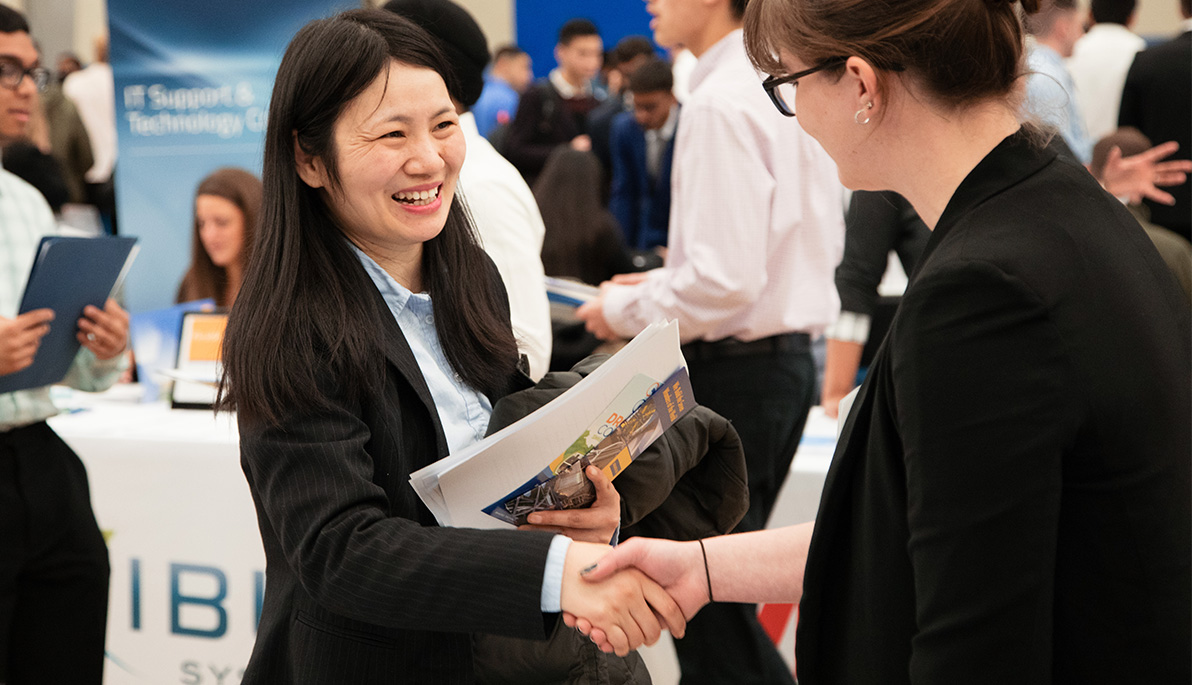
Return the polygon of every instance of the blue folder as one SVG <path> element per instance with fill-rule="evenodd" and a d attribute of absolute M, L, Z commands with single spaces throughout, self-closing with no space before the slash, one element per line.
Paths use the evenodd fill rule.
<path fill-rule="evenodd" d="M 18 313 L 44 308 L 54 309 L 55 315 L 48 333 L 42 338 L 33 364 L 21 371 L 0 377 L 0 394 L 59 383 L 64 378 L 80 348 L 76 335 L 78 330 L 77 322 L 88 304 L 102 308 L 130 261 L 130 255 L 136 242 L 135 238 L 106 236 L 93 238 L 47 236 L 40 242 Z"/>

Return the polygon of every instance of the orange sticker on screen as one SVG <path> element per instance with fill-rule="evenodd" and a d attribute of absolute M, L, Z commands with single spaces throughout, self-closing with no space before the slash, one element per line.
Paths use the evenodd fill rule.
<path fill-rule="evenodd" d="M 215 362 L 220 360 L 222 339 L 227 322 L 227 318 L 223 316 L 197 317 L 193 322 L 189 350 L 188 360 L 194 362 Z"/>

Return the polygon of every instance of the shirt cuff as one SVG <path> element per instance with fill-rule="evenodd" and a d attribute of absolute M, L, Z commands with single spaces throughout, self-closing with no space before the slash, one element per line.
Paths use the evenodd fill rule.
<path fill-rule="evenodd" d="M 863 344 L 867 342 L 870 330 L 871 320 L 870 315 L 847 311 L 841 311 L 839 316 L 835 322 L 825 330 L 825 336 L 831 339 L 847 342 Z"/>
<path fill-rule="evenodd" d="M 561 611 L 561 588 L 566 554 L 572 541 L 569 537 L 562 535 L 557 535 L 552 539 L 547 555 L 540 599 L 540 610 L 546 613 L 556 613 Z"/>
<path fill-rule="evenodd" d="M 607 287 L 604 292 L 602 309 L 606 321 L 615 334 L 626 339 L 631 339 L 645 327 L 637 327 L 637 322 L 632 320 L 631 308 L 639 306 L 639 300 L 643 291 L 643 284 L 630 285 L 622 285 Z"/>

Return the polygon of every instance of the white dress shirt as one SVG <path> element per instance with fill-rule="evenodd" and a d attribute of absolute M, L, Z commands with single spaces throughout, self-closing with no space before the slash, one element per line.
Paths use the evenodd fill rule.
<path fill-rule="evenodd" d="M 834 270 L 843 253 L 843 193 L 833 161 L 796 121 L 780 115 L 764 93 L 760 76 L 748 62 L 740 29 L 721 39 L 701 56 L 691 77 L 691 94 L 684 106 L 675 141 L 667 259 L 664 267 L 649 272 L 646 281 L 634 286 L 610 286 L 605 292 L 603 312 L 611 328 L 619 335 L 631 337 L 656 320 L 678 319 L 682 342 L 736 338 L 747 341 L 794 331 L 819 335 L 838 313 L 839 301 L 834 284 Z"/>
<path fill-rule="evenodd" d="M 560 68 L 555 68 L 549 72 L 548 77 L 551 84 L 563 99 L 571 99 L 592 94 L 591 83 L 585 83 L 578 87 L 572 85 L 562 74 Z"/>
<path fill-rule="evenodd" d="M 115 91 L 113 71 L 108 63 L 96 62 L 84 69 L 69 75 L 63 84 L 63 92 L 74 102 L 90 139 L 93 151 L 94 165 L 85 173 L 85 179 L 90 183 L 102 183 L 111 178 L 117 155 L 115 112 Z"/>
<path fill-rule="evenodd" d="M 516 168 L 496 151 L 488 140 L 480 135 L 472 113 L 460 115 L 460 125 L 465 137 L 467 152 L 460 174 L 460 192 L 471 213 L 484 248 L 497 267 L 508 293 L 513 330 L 520 349 L 529 358 L 531 377 L 537 381 L 548 370 L 552 343 L 552 331 L 541 256 L 545 228 L 533 194 Z"/>
<path fill-rule="evenodd" d="M 1096 141 L 1116 130 L 1123 88 L 1127 73 L 1136 53 L 1145 48 L 1145 41 L 1120 24 L 1101 23 L 1095 25 L 1076 42 L 1072 56 L 1067 60 L 1066 65 L 1074 83 L 1077 103 L 1084 118 L 1086 130 L 1091 140 Z"/>

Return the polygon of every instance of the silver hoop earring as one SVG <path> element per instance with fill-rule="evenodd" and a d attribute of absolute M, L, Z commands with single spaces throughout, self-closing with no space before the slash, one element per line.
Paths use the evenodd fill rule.
<path fill-rule="evenodd" d="M 873 105 L 872 101 L 866 103 L 864 108 L 860 109 L 855 113 L 854 120 L 856 124 L 861 125 L 868 124 L 871 120 L 868 114 L 868 110 L 872 109 Z M 864 119 L 860 118 L 864 115 Z"/>

